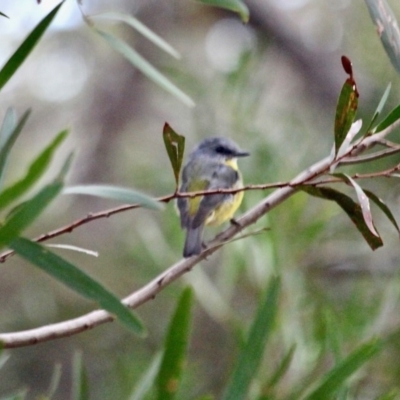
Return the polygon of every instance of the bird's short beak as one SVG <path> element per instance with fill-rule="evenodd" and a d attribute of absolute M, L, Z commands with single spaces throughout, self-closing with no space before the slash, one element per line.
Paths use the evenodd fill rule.
<path fill-rule="evenodd" d="M 235 156 L 238 157 L 245 157 L 250 155 L 250 153 L 248 152 L 243 151 L 236 153 Z"/>

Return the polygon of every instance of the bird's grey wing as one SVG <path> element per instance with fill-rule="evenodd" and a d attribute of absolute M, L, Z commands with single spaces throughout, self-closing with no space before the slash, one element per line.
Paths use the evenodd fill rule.
<path fill-rule="evenodd" d="M 210 184 L 207 190 L 227 189 L 231 188 L 237 181 L 239 177 L 238 172 L 228 165 L 218 163 L 215 167 L 210 182 Z M 194 218 L 191 225 L 194 228 L 196 228 L 205 222 L 210 213 L 224 201 L 233 195 L 229 194 L 214 194 L 210 195 L 204 196 L 200 203 L 199 209 Z"/>
<path fill-rule="evenodd" d="M 188 228 L 190 224 L 189 214 L 188 211 L 189 207 L 188 202 L 188 198 L 178 198 L 177 201 L 177 205 L 180 215 L 181 227 L 184 228 Z M 188 191 L 187 185 L 183 183 L 180 187 L 179 191 L 183 193 Z M 185 172 L 184 170 L 183 173 Z"/>

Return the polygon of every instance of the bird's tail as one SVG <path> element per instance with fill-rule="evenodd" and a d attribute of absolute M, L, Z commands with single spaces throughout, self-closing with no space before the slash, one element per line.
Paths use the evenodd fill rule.
<path fill-rule="evenodd" d="M 184 247 L 183 256 L 186 258 L 196 255 L 200 254 L 202 250 L 202 237 L 203 225 L 198 226 L 200 227 L 194 228 L 188 228 L 187 231 L 185 243 Z"/>

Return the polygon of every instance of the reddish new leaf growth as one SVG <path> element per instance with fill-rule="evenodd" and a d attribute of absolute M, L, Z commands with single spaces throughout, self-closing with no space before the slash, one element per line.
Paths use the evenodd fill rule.
<path fill-rule="evenodd" d="M 350 59 L 345 56 L 342 56 L 341 59 L 342 65 L 345 71 L 350 77 L 350 79 L 353 79 L 353 73 L 352 64 L 350 60 Z"/>
<path fill-rule="evenodd" d="M 352 63 L 349 58 L 343 55 L 341 58 L 342 65 L 344 70 L 349 76 L 349 79 L 348 77 L 347 81 L 353 88 L 354 92 L 358 99 L 359 95 L 359 93 L 357 87 L 354 77 L 353 72 Z"/>

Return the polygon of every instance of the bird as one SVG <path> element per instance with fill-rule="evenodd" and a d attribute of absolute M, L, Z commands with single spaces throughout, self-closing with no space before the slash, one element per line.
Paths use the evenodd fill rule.
<path fill-rule="evenodd" d="M 182 171 L 181 178 L 180 193 L 197 191 L 241 188 L 243 184 L 237 161 L 238 158 L 249 156 L 249 152 L 243 150 L 231 139 L 223 137 L 209 137 L 200 142 L 189 155 Z M 185 258 L 200 254 L 203 248 L 202 237 L 204 226 L 217 226 L 231 219 L 243 200 L 243 190 L 234 194 L 219 193 L 194 197 L 179 197 L 176 202 L 180 215 L 181 226 L 186 232 L 183 254 Z"/>

